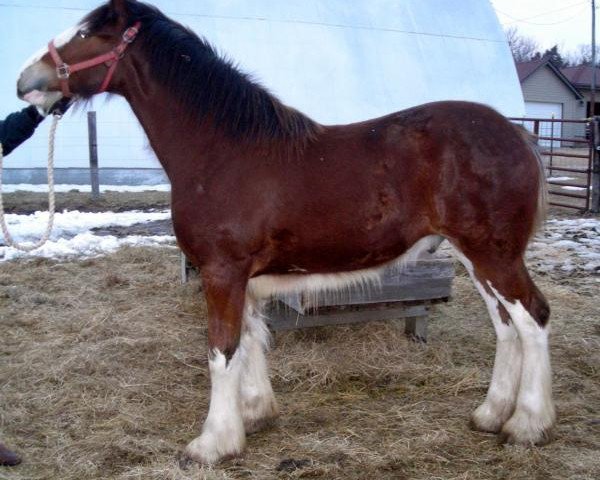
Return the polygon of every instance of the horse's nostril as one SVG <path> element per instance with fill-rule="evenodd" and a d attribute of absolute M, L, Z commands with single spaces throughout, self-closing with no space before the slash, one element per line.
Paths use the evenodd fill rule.
<path fill-rule="evenodd" d="M 27 92 L 22 89 L 19 82 L 17 86 L 17 96 L 22 99 Z"/>
<path fill-rule="evenodd" d="M 35 90 L 41 91 L 45 90 L 47 85 L 47 81 L 45 77 L 41 77 L 37 79 L 30 75 L 21 75 L 17 83 L 17 94 L 19 98 L 23 98 L 27 94 Z"/>

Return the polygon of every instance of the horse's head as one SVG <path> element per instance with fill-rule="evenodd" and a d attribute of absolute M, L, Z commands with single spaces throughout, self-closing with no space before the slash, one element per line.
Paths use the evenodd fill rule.
<path fill-rule="evenodd" d="M 131 29 L 129 9 L 135 2 L 131 0 L 112 0 L 88 15 L 77 25 L 59 35 L 45 47 L 27 61 L 20 74 L 17 85 L 18 96 L 46 111 L 57 101 L 64 97 L 87 98 L 95 94 L 106 90 L 113 79 L 118 61 L 124 54 L 127 47 L 135 38 L 140 24 Z"/>

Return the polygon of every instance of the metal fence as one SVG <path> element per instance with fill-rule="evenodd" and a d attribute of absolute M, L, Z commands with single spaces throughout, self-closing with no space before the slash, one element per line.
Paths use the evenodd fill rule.
<path fill-rule="evenodd" d="M 510 120 L 523 126 L 536 135 L 546 169 L 550 196 L 550 204 L 556 206 L 584 211 L 591 209 L 595 146 L 600 139 L 596 138 L 597 134 L 597 119 L 575 120 L 524 118 L 511 118 Z"/>

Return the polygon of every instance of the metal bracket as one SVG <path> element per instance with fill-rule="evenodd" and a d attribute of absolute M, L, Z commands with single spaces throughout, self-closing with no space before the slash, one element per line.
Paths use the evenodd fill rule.
<path fill-rule="evenodd" d="M 138 34 L 139 33 L 139 29 L 134 27 L 130 27 L 123 33 L 122 40 L 127 43 L 129 44 L 133 42 Z"/>
<path fill-rule="evenodd" d="M 58 78 L 62 80 L 63 79 L 65 80 L 69 78 L 71 74 L 70 67 L 68 64 L 64 63 L 58 66 L 57 66 L 56 70 Z"/>

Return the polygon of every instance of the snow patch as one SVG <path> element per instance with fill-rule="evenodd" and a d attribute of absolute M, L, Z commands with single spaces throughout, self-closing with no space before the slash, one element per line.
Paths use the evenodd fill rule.
<path fill-rule="evenodd" d="M 76 235 L 70 239 L 63 238 L 48 242 L 42 247 L 30 253 L 25 253 L 9 247 L 0 248 L 0 253 L 1 261 L 6 261 L 25 257 L 52 258 L 50 259 L 87 258 L 109 254 L 124 246 L 151 247 L 166 245 L 175 246 L 175 237 L 171 236 L 130 236 L 122 238 L 118 238 L 114 236 L 98 236 L 86 231 L 86 233 Z"/>
<path fill-rule="evenodd" d="M 574 180 L 574 178 L 564 176 L 566 177 L 553 177 L 547 178 L 547 181 L 567 181 Z"/>
<path fill-rule="evenodd" d="M 86 213 L 77 211 L 56 213 L 53 231 L 49 241 L 45 246 L 29 253 L 21 252 L 12 247 L 0 246 L 0 261 L 26 257 L 60 258 L 67 257 L 86 257 L 109 253 L 125 245 L 136 245 L 143 246 L 162 245 L 175 242 L 175 238 L 169 235 L 161 236 L 130 236 L 123 238 L 118 238 L 114 236 L 95 235 L 90 231 L 93 229 L 113 226 L 122 227 L 169 219 L 171 215 L 169 210 L 156 212 L 149 212 L 133 211 L 116 213 L 112 212 Z M 9 230 L 17 243 L 35 242 L 40 238 L 45 230 L 48 219 L 48 212 L 37 212 L 31 215 L 6 214 L 6 218 Z M 0 233 L 0 238 L 4 245 L 4 238 Z"/>
<path fill-rule="evenodd" d="M 571 274 L 582 272 L 592 275 L 600 275 L 600 219 L 593 218 L 577 219 L 553 219 L 547 221 L 544 229 L 531 243 L 526 254 L 527 259 L 537 271 L 549 273 L 556 270 Z"/>

